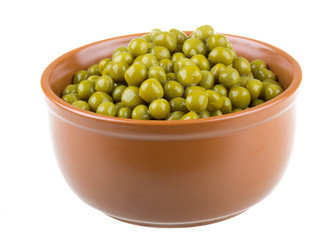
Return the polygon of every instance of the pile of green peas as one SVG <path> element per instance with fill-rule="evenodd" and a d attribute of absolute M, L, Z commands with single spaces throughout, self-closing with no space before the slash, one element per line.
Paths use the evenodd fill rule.
<path fill-rule="evenodd" d="M 199 27 L 188 36 L 183 32 L 176 29 L 165 31 L 158 29 L 152 29 L 150 33 L 131 40 L 128 45 L 117 48 L 110 58 L 106 58 L 84 70 L 80 70 L 74 74 L 71 84 L 67 85 L 61 96 L 63 100 L 79 108 L 101 114 L 114 117 L 145 120 L 183 120 L 204 118 L 226 114 L 239 111 L 256 106 L 281 94 L 283 90 L 276 77 L 263 60 L 257 59 L 250 62 L 246 59 L 237 55 L 228 39 L 222 34 L 215 33 L 212 27 L 207 24 Z"/>

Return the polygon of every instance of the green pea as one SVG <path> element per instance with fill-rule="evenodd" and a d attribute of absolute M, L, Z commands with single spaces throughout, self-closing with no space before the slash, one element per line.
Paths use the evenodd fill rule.
<path fill-rule="evenodd" d="M 137 106 L 133 109 L 132 114 L 132 119 L 144 120 L 148 120 L 151 119 L 151 114 L 150 116 L 149 108 L 145 105 L 141 104 Z"/>
<path fill-rule="evenodd" d="M 215 82 L 213 74 L 209 71 L 203 70 L 201 70 L 202 75 L 202 79 L 199 83 L 199 87 L 200 86 L 206 89 L 210 89 L 214 86 L 214 82 Z"/>
<path fill-rule="evenodd" d="M 207 111 L 212 112 L 219 110 L 222 107 L 223 103 L 223 98 L 216 92 L 212 90 L 206 90 L 205 92 L 208 98 L 208 103 L 206 109 Z"/>
<path fill-rule="evenodd" d="M 158 80 L 154 78 L 152 78 L 145 80 L 141 85 L 139 91 L 140 97 L 148 103 L 150 103 L 154 100 L 160 98 L 162 98 L 164 95 L 164 90 L 161 84 Z"/>
<path fill-rule="evenodd" d="M 180 120 L 188 120 L 199 119 L 199 117 L 197 113 L 191 111 L 187 113 L 180 118 Z"/>
<path fill-rule="evenodd" d="M 81 70 L 77 72 L 76 72 L 73 78 L 72 82 L 73 84 L 77 84 L 84 80 L 85 80 L 89 77 L 89 73 L 85 70 Z"/>
<path fill-rule="evenodd" d="M 98 78 L 95 83 L 95 90 L 98 91 L 104 92 L 108 94 L 111 94 L 113 90 L 114 86 L 114 82 L 110 76 L 105 75 Z"/>
<path fill-rule="evenodd" d="M 189 93 L 189 94 L 186 98 L 186 104 L 188 111 L 198 112 L 196 113 L 204 111 L 207 107 L 208 103 L 208 98 L 206 93 L 201 91 L 196 91 Z"/>
<path fill-rule="evenodd" d="M 227 94 L 228 92 L 226 87 L 220 84 L 215 84 L 217 85 L 213 86 L 212 90 L 213 90 L 219 94 L 219 95 L 223 96 L 227 96 Z"/>
<path fill-rule="evenodd" d="M 170 59 L 170 52 L 166 47 L 160 46 L 155 46 L 150 49 L 150 54 L 151 54 L 156 57 L 157 60 L 159 61 L 163 59 Z"/>
<path fill-rule="evenodd" d="M 169 51 L 174 51 L 176 48 L 177 44 L 177 40 L 175 36 L 172 33 L 168 32 L 160 32 L 154 35 L 153 41 L 155 45 L 160 46 L 166 47 Z"/>
<path fill-rule="evenodd" d="M 143 81 L 147 78 L 147 68 L 141 64 L 137 63 L 133 63 L 125 72 L 124 77 L 129 86 L 140 86 Z"/>
<path fill-rule="evenodd" d="M 180 118 L 186 113 L 182 111 L 174 111 L 170 113 L 169 113 L 165 120 L 180 120 Z"/>
<path fill-rule="evenodd" d="M 229 93 L 229 97 L 231 101 L 233 109 L 234 108 L 238 108 L 243 109 L 247 108 L 250 103 L 251 99 L 251 97 L 249 91 L 245 88 L 238 86 L 239 87 L 234 87 L 230 89 Z"/>
<path fill-rule="evenodd" d="M 210 63 L 214 65 L 218 63 L 221 63 L 227 66 L 231 64 L 232 64 L 234 55 L 233 54 L 231 50 L 230 52 L 230 49 L 223 47 L 215 47 L 215 48 L 211 50 L 208 56 Z"/>
<path fill-rule="evenodd" d="M 198 54 L 191 57 L 192 62 L 193 61 L 198 66 L 200 70 L 205 70 L 209 71 L 210 69 L 210 64 L 208 60 L 205 56 L 201 54 Z"/>
<path fill-rule="evenodd" d="M 259 96 L 262 90 L 262 82 L 259 80 L 255 79 L 251 79 L 246 82 L 246 88 L 249 92 L 251 96 L 251 100 L 257 99 Z"/>
<path fill-rule="evenodd" d="M 100 104 L 97 108 L 96 113 L 104 115 L 109 116 L 115 117 L 117 114 L 117 109 L 115 105 L 113 104 L 115 103 L 109 102 L 104 102 Z"/>
<path fill-rule="evenodd" d="M 74 93 L 78 93 L 77 90 L 77 86 L 73 85 L 74 84 L 70 84 L 66 86 L 64 90 L 63 90 L 61 95 L 62 97 L 68 94 Z"/>
<path fill-rule="evenodd" d="M 193 65 L 189 65 L 182 68 L 181 69 L 177 74 L 177 78 L 180 83 L 185 87 L 198 84 L 202 79 L 202 74 L 200 70 L 197 66 Z"/>
<path fill-rule="evenodd" d="M 247 75 L 251 73 L 251 69 L 250 64 L 248 60 L 242 57 L 235 57 L 233 60 L 232 66 L 237 70 L 240 75 Z"/>
<path fill-rule="evenodd" d="M 185 113 L 189 111 L 188 110 L 186 106 L 186 102 L 185 98 L 181 97 L 178 97 L 171 99 L 169 102 L 171 110 L 172 111 L 181 111 Z"/>
<path fill-rule="evenodd" d="M 124 81 L 126 81 L 125 80 L 124 76 L 126 71 L 129 67 L 129 66 L 126 62 L 122 61 L 115 63 L 112 64 L 110 69 L 109 74 L 115 82 L 120 83 Z"/>
<path fill-rule="evenodd" d="M 76 101 L 81 100 L 80 96 L 76 93 L 69 93 L 71 94 L 67 94 L 62 97 L 62 101 L 63 100 L 68 103 L 71 104 Z"/>
<path fill-rule="evenodd" d="M 141 38 L 134 38 L 129 42 L 128 47 L 127 46 L 129 52 L 131 53 L 134 58 L 138 57 L 138 56 L 146 54 L 149 50 L 149 43 L 145 40 Z"/>
<path fill-rule="evenodd" d="M 89 105 L 91 110 L 95 112 L 100 104 L 106 102 L 113 102 L 113 100 L 111 96 L 104 92 L 96 92 L 92 94 L 89 99 L 88 102 Z"/>
<path fill-rule="evenodd" d="M 78 108 L 88 111 L 90 111 L 90 107 L 88 103 L 86 101 L 80 100 L 78 100 L 74 102 L 73 101 L 72 105 Z"/>
<path fill-rule="evenodd" d="M 196 55 L 199 54 L 205 55 L 207 50 L 206 47 L 205 43 L 201 40 L 196 38 L 190 38 L 185 41 L 184 41 L 182 50 L 185 56 L 190 58 L 191 57 Z"/>
<path fill-rule="evenodd" d="M 239 82 L 240 76 L 237 70 L 233 68 L 227 68 L 225 69 L 219 73 L 218 78 L 218 82 L 222 84 L 227 88 L 230 88 L 238 84 Z"/>
<path fill-rule="evenodd" d="M 155 66 L 151 67 L 148 71 L 148 78 L 154 78 L 158 80 L 162 85 L 164 85 L 167 79 L 167 76 L 165 71 L 162 67 L 158 66 Z"/>
<path fill-rule="evenodd" d="M 210 51 L 216 47 L 227 47 L 227 39 L 224 35 L 220 34 L 213 34 L 213 35 L 208 37 L 206 41 L 206 44 L 209 51 Z"/>
<path fill-rule="evenodd" d="M 149 111 L 151 116 L 156 119 L 160 120 L 161 119 L 165 119 L 168 115 L 170 112 L 170 107 L 169 102 L 165 99 L 164 99 L 160 98 L 162 99 L 157 99 L 151 102 L 149 106 Z"/>
<path fill-rule="evenodd" d="M 127 107 L 123 107 L 119 109 L 117 115 L 117 117 L 122 118 L 132 118 L 132 109 Z"/>
<path fill-rule="evenodd" d="M 121 101 L 121 97 L 123 92 L 127 87 L 126 85 L 119 85 L 115 87 L 112 93 L 112 95 L 114 102 L 119 102 Z"/>
<path fill-rule="evenodd" d="M 81 98 L 81 99 L 85 99 L 85 100 L 89 99 L 92 94 L 96 92 L 95 87 L 95 82 L 91 80 L 84 80 L 80 82 L 78 86 L 78 93 Z"/>
<path fill-rule="evenodd" d="M 203 41 L 207 40 L 206 39 L 214 34 L 214 29 L 209 25 L 201 25 L 203 26 L 199 26 L 195 31 L 195 37 Z"/>
<path fill-rule="evenodd" d="M 228 97 L 224 96 L 222 96 L 223 102 L 223 104 L 221 108 L 220 107 L 220 111 L 224 114 L 231 113 L 232 111 L 232 105 L 231 101 Z"/>
<path fill-rule="evenodd" d="M 140 97 L 139 92 L 139 88 L 135 86 L 128 86 L 123 92 L 121 98 L 122 103 L 127 107 L 131 108 L 132 109 L 136 107 L 137 105 L 142 104 L 144 103 L 143 99 Z"/>
<path fill-rule="evenodd" d="M 283 90 L 279 85 L 275 84 L 271 84 L 267 86 L 266 87 L 264 93 L 265 101 L 268 101 L 276 97 L 282 93 L 283 91 Z"/>
<path fill-rule="evenodd" d="M 164 86 L 164 97 L 168 100 L 170 100 L 174 98 L 183 96 L 184 91 L 183 86 L 179 83 L 175 81 L 171 80 L 170 80 L 166 82 Z"/>

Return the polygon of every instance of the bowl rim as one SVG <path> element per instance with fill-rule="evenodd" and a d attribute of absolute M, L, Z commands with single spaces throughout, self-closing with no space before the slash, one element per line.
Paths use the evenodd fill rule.
<path fill-rule="evenodd" d="M 281 103 L 294 94 L 298 89 L 302 80 L 302 70 L 298 62 L 289 54 L 283 50 L 268 43 L 246 37 L 236 35 L 221 33 L 228 37 L 238 38 L 258 43 L 272 49 L 287 60 L 293 68 L 293 79 L 290 85 L 278 96 L 264 103 L 254 107 L 233 113 L 226 114 L 219 116 L 198 119 L 194 119 L 185 121 L 181 120 L 174 120 L 170 121 L 164 120 L 143 120 L 129 119 L 107 116 L 80 109 L 64 101 L 54 93 L 50 86 L 49 81 L 50 76 L 54 68 L 71 55 L 72 55 L 88 47 L 105 42 L 124 38 L 139 37 L 149 33 L 145 32 L 143 33 L 136 33 L 114 37 L 90 43 L 74 49 L 67 52 L 57 58 L 48 65 L 43 72 L 41 78 L 41 87 L 47 101 L 49 100 L 58 107 L 66 111 L 82 117 L 105 122 L 124 125 L 141 126 L 178 126 L 198 124 L 203 124 L 213 122 L 231 120 L 248 116 L 272 107 L 273 106 Z M 188 35 L 194 31 L 183 31 Z"/>

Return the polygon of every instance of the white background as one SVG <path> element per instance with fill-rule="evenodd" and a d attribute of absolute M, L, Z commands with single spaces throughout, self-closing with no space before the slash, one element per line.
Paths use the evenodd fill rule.
<path fill-rule="evenodd" d="M 0 47 L 0 131 L 0 239 L 192 239 L 336 239 L 335 221 L 336 163 L 335 151 L 336 119 L 334 113 L 336 108 L 335 27 L 336 18 L 331 1 L 182 1 L 91 1 L 33 1 L 2 1 L 0 5 L 1 42 Z M 125 34 L 149 31 L 153 28 L 191 30 L 203 24 L 211 24 L 216 31 L 249 37 L 270 43 L 290 53 L 302 66 L 303 80 L 298 101 L 296 141 L 289 165 L 283 179 L 271 195 L 241 215 L 226 221 L 206 226 L 180 229 L 164 229 L 135 226 L 112 219 L 85 204 L 72 192 L 64 181 L 54 157 L 49 133 L 47 111 L 40 85 L 40 76 L 50 62 L 71 49 L 96 41 Z"/>

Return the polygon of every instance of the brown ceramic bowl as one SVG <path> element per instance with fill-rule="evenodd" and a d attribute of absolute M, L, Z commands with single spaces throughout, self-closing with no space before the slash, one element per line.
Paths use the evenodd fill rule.
<path fill-rule="evenodd" d="M 75 193 L 86 203 L 108 215 L 123 221 L 146 226 L 174 227 L 202 225 L 226 219 L 241 213 L 267 196 L 276 186 L 283 174 L 289 159 L 292 147 L 295 124 L 295 102 L 302 76 L 299 64 L 287 53 L 266 43 L 238 36 L 227 35 L 238 55 L 251 60 L 257 58 L 265 60 L 270 68 L 277 76 L 285 91 L 279 96 L 261 105 L 240 112 L 205 119 L 182 121 L 163 121 L 123 119 L 99 115 L 76 108 L 64 102 L 59 96 L 64 87 L 71 82 L 72 76 L 77 70 L 84 69 L 106 57 L 110 57 L 117 47 L 126 45 L 133 38 L 145 34 L 141 33 L 104 40 L 81 47 L 64 54 L 51 63 L 43 73 L 41 83 L 49 110 L 51 134 L 57 161 L 66 180 Z"/>

